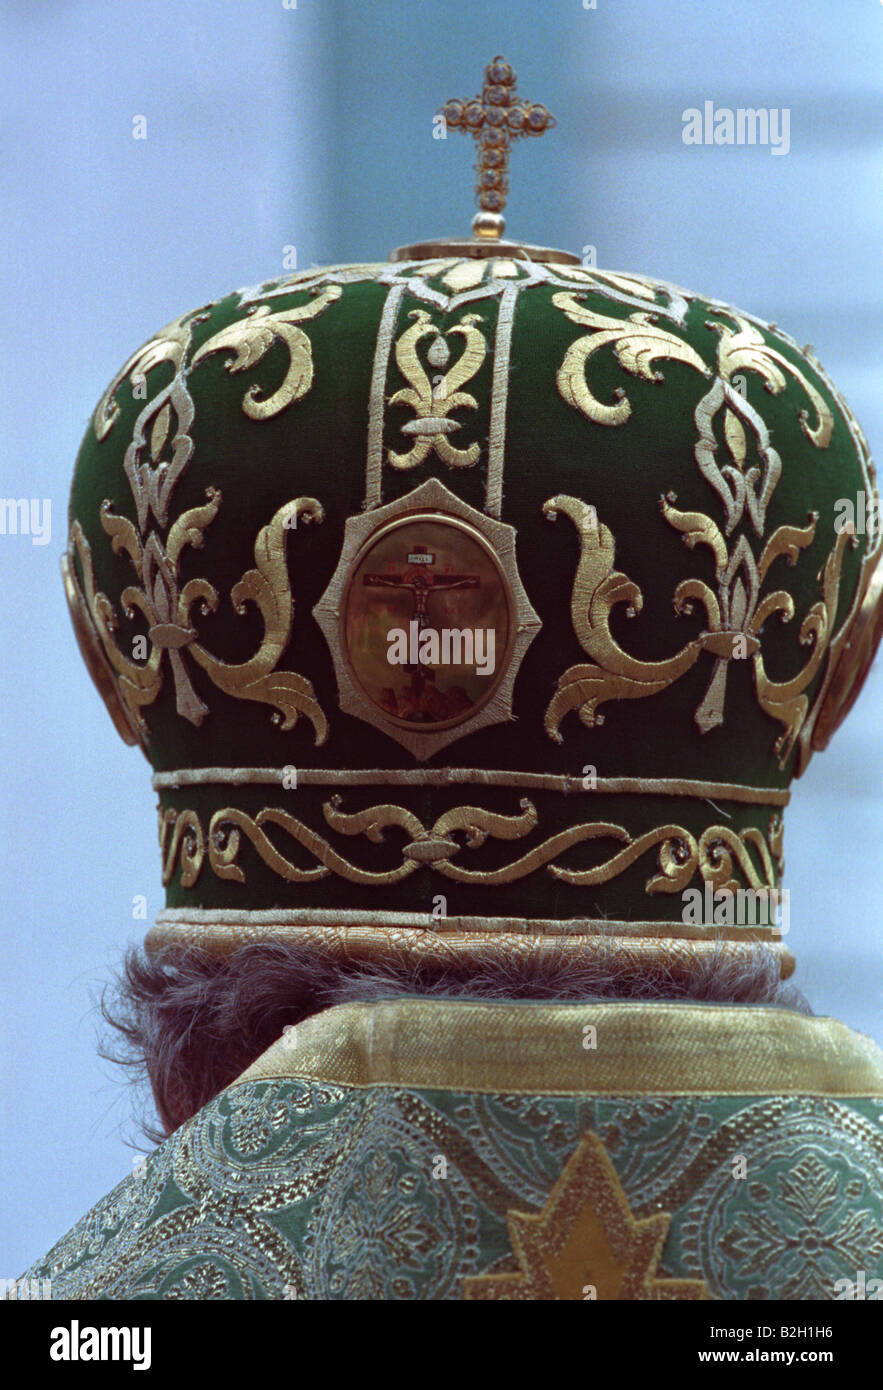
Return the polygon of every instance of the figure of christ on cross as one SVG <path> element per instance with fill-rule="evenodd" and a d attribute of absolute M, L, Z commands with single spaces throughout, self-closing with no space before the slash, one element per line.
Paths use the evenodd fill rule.
<path fill-rule="evenodd" d="M 363 578 L 363 585 L 368 588 L 390 588 L 410 591 L 412 602 L 412 620 L 417 620 L 418 634 L 430 627 L 429 601 L 432 594 L 457 589 L 474 589 L 480 587 L 479 575 L 435 574 L 431 571 L 436 558 L 425 546 L 417 546 L 407 557 L 408 567 L 400 574 L 366 573 Z M 447 698 L 426 683 L 436 679 L 435 672 L 419 664 L 404 666 L 410 677 L 410 687 L 397 698 L 392 688 L 384 689 L 380 703 L 389 713 L 418 722 L 436 722 L 468 708 L 472 704 L 462 687 L 456 686 L 447 692 Z"/>

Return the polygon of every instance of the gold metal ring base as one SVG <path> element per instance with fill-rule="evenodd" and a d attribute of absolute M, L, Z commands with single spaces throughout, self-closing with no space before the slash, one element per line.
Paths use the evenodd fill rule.
<path fill-rule="evenodd" d="M 486 238 L 461 238 L 449 237 L 425 241 L 399 247 L 391 251 L 388 258 L 390 262 L 429 260 L 441 258 L 504 258 L 545 263 L 574 265 L 578 266 L 582 264 L 579 256 L 563 250 L 509 241 Z"/>

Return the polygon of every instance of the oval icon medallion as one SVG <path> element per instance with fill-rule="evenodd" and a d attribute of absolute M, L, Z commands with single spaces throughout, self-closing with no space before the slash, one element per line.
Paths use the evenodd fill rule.
<path fill-rule="evenodd" d="M 401 516 L 370 537 L 354 560 L 341 611 L 341 643 L 350 671 L 361 692 L 385 719 L 400 726 L 442 729 L 470 719 L 492 696 L 507 669 L 514 634 L 513 605 L 509 585 L 496 554 L 479 531 L 456 518 L 428 512 Z"/>

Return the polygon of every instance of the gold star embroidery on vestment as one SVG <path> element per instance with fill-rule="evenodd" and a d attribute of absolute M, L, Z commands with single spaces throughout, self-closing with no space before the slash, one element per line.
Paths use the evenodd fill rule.
<path fill-rule="evenodd" d="M 700 1300 L 712 1297 L 704 1281 L 656 1277 L 656 1272 L 672 1215 L 661 1212 L 640 1220 L 633 1215 L 626 1195 L 601 1141 L 592 1133 L 587 1134 L 552 1189 L 543 1211 L 536 1213 L 512 1211 L 507 1216 L 512 1248 L 520 1267 L 520 1272 L 472 1277 L 463 1281 L 465 1299 L 566 1300 L 580 1299 L 615 1300 Z"/>

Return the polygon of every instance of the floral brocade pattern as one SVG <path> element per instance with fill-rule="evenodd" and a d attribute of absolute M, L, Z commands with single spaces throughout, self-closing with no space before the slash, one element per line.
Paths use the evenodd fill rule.
<path fill-rule="evenodd" d="M 541 1210 L 569 1160 L 588 1133 L 604 1145 L 636 1219 L 672 1214 L 659 1268 L 660 1277 L 703 1281 L 717 1299 L 834 1299 L 836 1281 L 883 1274 L 883 1109 L 879 1100 L 794 1097 L 664 1097 L 632 1098 L 460 1093 L 387 1087 L 363 1088 L 288 1079 L 242 1083 L 215 1099 L 87 1214 L 25 1277 L 51 1279 L 53 1298 L 169 1299 L 460 1300 L 465 1280 L 516 1271 L 506 1214 Z"/>

